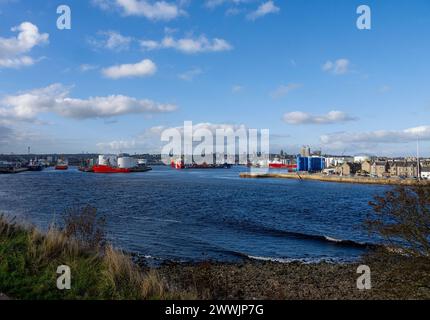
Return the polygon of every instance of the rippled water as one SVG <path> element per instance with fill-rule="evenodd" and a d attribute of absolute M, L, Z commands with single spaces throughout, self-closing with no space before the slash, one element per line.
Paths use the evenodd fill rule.
<path fill-rule="evenodd" d="M 15 175 L 0 175 L 0 212 L 25 218 L 44 228 L 54 221 L 60 221 L 65 209 L 79 205 L 89 204 L 97 208 L 107 219 L 109 237 L 116 245 L 128 250 L 159 259 L 170 259 L 184 261 L 206 260 L 235 261 L 244 255 L 257 258 L 286 260 L 293 259 L 311 260 L 330 259 L 352 260 L 362 254 L 365 249 L 351 242 L 342 244 L 336 243 L 335 239 L 350 240 L 359 243 L 368 243 L 373 241 L 362 227 L 363 221 L 370 209 L 368 203 L 375 194 L 384 192 L 387 187 L 329 183 L 309 181 L 266 179 L 241 179 L 238 174 L 245 168 L 234 168 L 230 170 L 191 170 L 177 171 L 164 167 L 154 167 L 153 172 L 122 175 L 97 175 L 79 172 L 75 168 L 63 173 L 49 169 L 42 172 L 31 172 Z"/>

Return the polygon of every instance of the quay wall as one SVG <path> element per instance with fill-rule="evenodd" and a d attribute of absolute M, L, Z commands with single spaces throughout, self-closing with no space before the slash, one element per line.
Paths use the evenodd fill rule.
<path fill-rule="evenodd" d="M 419 182 L 414 179 L 383 178 L 360 177 L 342 176 L 332 176 L 320 174 L 296 173 L 241 173 L 240 176 L 242 178 L 274 178 L 285 179 L 306 180 L 310 180 L 328 182 L 340 183 L 361 184 L 388 185 L 414 185 L 418 183 L 430 185 L 430 180 L 424 180 Z"/>

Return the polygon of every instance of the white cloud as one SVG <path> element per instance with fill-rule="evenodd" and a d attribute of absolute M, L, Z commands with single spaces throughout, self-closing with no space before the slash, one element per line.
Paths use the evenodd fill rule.
<path fill-rule="evenodd" d="M 27 55 L 34 47 L 48 43 L 49 39 L 49 35 L 46 33 L 41 34 L 37 26 L 29 22 L 23 22 L 18 26 L 11 29 L 12 32 L 18 32 L 17 37 L 6 38 L 0 37 L 0 67 L 9 68 L 16 68 L 33 65 L 37 60 Z"/>
<path fill-rule="evenodd" d="M 286 113 L 283 118 L 286 123 L 295 125 L 304 124 L 329 124 L 340 123 L 357 120 L 357 118 L 350 116 L 344 112 L 340 111 L 331 111 L 325 115 L 313 115 L 305 112 L 297 111 L 296 112 Z"/>
<path fill-rule="evenodd" d="M 119 152 L 117 151 L 127 151 L 134 148 L 138 147 L 139 143 L 135 140 L 116 140 L 111 142 L 103 143 L 97 143 L 97 147 L 101 150 L 107 151 L 106 150 Z"/>
<path fill-rule="evenodd" d="M 184 134 L 183 127 L 178 127 L 156 126 L 157 127 L 152 127 L 146 130 L 142 133 L 130 139 L 118 139 L 111 141 L 98 143 L 97 146 L 102 152 L 117 152 L 119 151 L 132 152 L 145 150 L 147 152 L 159 153 L 165 144 L 165 143 L 161 141 L 161 136 L 164 130 L 172 129 L 173 128 L 178 130 L 182 135 Z M 220 129 L 227 130 L 231 130 L 235 131 L 241 129 L 247 130 L 248 129 L 245 125 L 223 124 L 201 123 L 193 124 L 193 131 L 202 130 L 202 129 L 209 130 L 216 137 L 216 130 Z"/>
<path fill-rule="evenodd" d="M 70 88 L 64 86 L 60 84 L 54 84 L 47 87 L 26 92 L 6 96 L 0 99 L 0 119 L 7 119 L 15 121 L 37 121 L 37 115 L 44 113 L 53 113 L 66 118 L 82 119 L 99 118 L 106 118 L 130 114 L 155 113 L 171 112 L 177 109 L 176 105 L 168 104 L 163 104 L 146 99 L 140 100 L 136 98 L 120 95 L 113 95 L 101 97 L 91 97 L 87 99 L 70 98 Z"/>
<path fill-rule="evenodd" d="M 360 144 L 395 143 L 401 143 L 416 142 L 418 139 L 424 141 L 430 141 L 430 126 L 420 126 L 402 130 L 382 130 L 356 133 L 348 132 L 342 132 L 329 134 L 321 136 L 320 139 L 323 144 L 341 144 L 343 145 Z"/>
<path fill-rule="evenodd" d="M 234 85 L 232 88 L 232 93 L 236 93 L 234 94 L 242 92 L 245 88 L 244 86 L 240 85 Z"/>
<path fill-rule="evenodd" d="M 384 94 L 389 92 L 393 89 L 391 87 L 387 85 L 384 85 L 380 87 L 378 91 L 380 92 L 378 93 Z"/>
<path fill-rule="evenodd" d="M 187 71 L 183 73 L 178 75 L 179 78 L 185 81 L 191 81 L 196 77 L 202 74 L 203 72 L 203 70 L 199 68 L 194 68 L 192 69 Z"/>
<path fill-rule="evenodd" d="M 91 2 L 93 5 L 98 7 L 102 9 L 103 10 L 110 10 L 115 5 L 114 0 L 91 0 Z"/>
<path fill-rule="evenodd" d="M 165 36 L 161 41 L 149 40 L 143 40 L 140 42 L 141 46 L 144 50 L 167 49 L 175 49 L 181 52 L 188 54 L 192 54 L 208 52 L 218 52 L 232 50 L 233 48 L 226 40 L 218 38 L 210 39 L 202 35 L 201 37 L 195 38 L 188 37 L 177 39 L 170 36 Z"/>
<path fill-rule="evenodd" d="M 15 135 L 14 131 L 10 128 L 5 126 L 0 125 L 0 143 L 1 145 L 8 142 L 9 140 L 15 136 Z"/>
<path fill-rule="evenodd" d="M 250 20 L 255 20 L 259 18 L 263 17 L 269 14 L 274 14 L 279 12 L 280 8 L 275 5 L 274 1 L 269 1 L 262 3 L 256 10 L 248 14 L 247 17 Z"/>
<path fill-rule="evenodd" d="M 254 0 L 206 0 L 205 2 L 205 6 L 208 8 L 212 9 L 222 5 L 224 4 L 228 4 L 237 5 L 244 4 L 256 1 Z"/>
<path fill-rule="evenodd" d="M 145 77 L 154 75 L 157 71 L 157 67 L 153 61 L 146 59 L 134 64 L 127 64 L 117 65 L 106 68 L 102 70 L 102 73 L 105 77 L 113 79 L 127 78 L 138 77 Z"/>
<path fill-rule="evenodd" d="M 15 153 L 22 154 L 26 152 L 29 145 L 37 145 L 39 149 L 40 145 L 47 145 L 52 141 L 52 137 L 47 137 L 43 135 L 40 131 L 30 131 L 24 128 L 14 127 L 2 126 L 0 120 L 0 153 L 7 154 L 11 153 L 11 152 Z"/>
<path fill-rule="evenodd" d="M 79 70 L 82 72 L 86 72 L 98 69 L 98 66 L 89 64 L 83 64 L 79 66 Z"/>
<path fill-rule="evenodd" d="M 97 49 L 106 49 L 118 52 L 124 51 L 128 50 L 133 39 L 132 37 L 125 36 L 115 31 L 101 31 L 97 33 L 103 38 L 101 39 L 96 39 L 92 38 L 88 39 L 88 43 L 92 46 Z"/>
<path fill-rule="evenodd" d="M 348 59 L 339 59 L 333 62 L 331 61 L 327 61 L 322 67 L 323 71 L 332 73 L 336 75 L 341 75 L 345 74 L 349 72 L 350 62 Z"/>
<path fill-rule="evenodd" d="M 144 17 L 150 20 L 159 20 L 168 21 L 176 18 L 187 13 L 181 8 L 181 6 L 173 2 L 161 1 L 133 0 L 92 0 L 92 3 L 97 6 L 104 10 L 111 10 L 115 8 L 119 8 L 125 16 L 139 16 Z"/>
<path fill-rule="evenodd" d="M 281 98 L 287 95 L 291 92 L 302 87 L 302 85 L 300 84 L 295 83 L 291 83 L 286 85 L 281 85 L 279 86 L 270 94 L 272 98 L 276 99 Z"/>

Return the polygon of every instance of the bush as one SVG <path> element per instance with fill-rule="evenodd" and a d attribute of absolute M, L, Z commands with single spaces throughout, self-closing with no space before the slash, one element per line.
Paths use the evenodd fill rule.
<path fill-rule="evenodd" d="M 99 217 L 97 213 L 97 209 L 90 206 L 86 206 L 82 208 L 73 208 L 66 211 L 64 219 L 64 226 L 62 231 L 66 237 L 74 239 L 89 248 L 103 248 L 106 243 L 106 238 L 105 229 L 106 221 L 104 217 Z"/>
<path fill-rule="evenodd" d="M 384 196 L 377 196 L 374 201 L 370 203 L 374 210 L 375 214 L 370 216 L 366 222 L 368 229 L 382 237 L 388 245 L 389 251 L 415 257 L 423 257 L 430 258 L 430 186 L 426 184 L 417 184 L 413 186 L 401 186 L 397 187 L 393 190 L 386 192 Z"/>

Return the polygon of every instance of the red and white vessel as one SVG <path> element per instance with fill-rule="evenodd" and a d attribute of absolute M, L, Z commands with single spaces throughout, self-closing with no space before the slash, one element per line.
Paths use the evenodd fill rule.
<path fill-rule="evenodd" d="M 289 160 L 283 160 L 275 159 L 274 161 L 270 161 L 269 164 L 269 168 L 272 169 L 282 169 L 293 170 L 297 169 L 297 164 L 291 163 L 291 161 Z"/>
<path fill-rule="evenodd" d="M 131 169 L 127 168 L 122 168 L 114 167 L 107 165 L 97 165 L 93 166 L 93 172 L 96 173 L 102 173 L 106 174 L 111 173 L 128 173 L 132 172 Z"/>
<path fill-rule="evenodd" d="M 68 161 L 66 160 L 61 159 L 59 160 L 58 161 L 56 167 L 55 165 L 55 170 L 64 171 L 68 170 L 69 164 L 68 166 Z"/>
<path fill-rule="evenodd" d="M 175 169 L 184 169 L 185 167 L 184 161 L 182 159 L 178 159 L 176 160 L 172 160 L 171 163 L 171 167 Z"/>
<path fill-rule="evenodd" d="M 118 155 L 100 155 L 99 157 L 98 164 L 92 167 L 92 172 L 96 173 L 107 174 L 121 173 L 144 172 L 149 171 L 152 169 L 146 165 L 146 161 L 142 160 L 138 160 L 134 158 L 127 154 L 122 154 Z"/>

